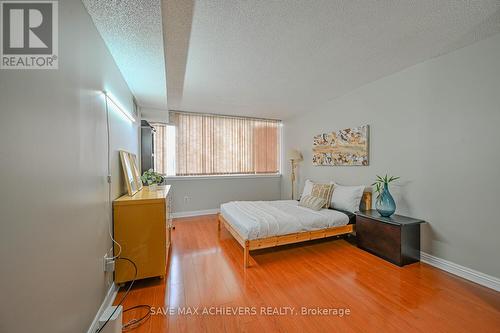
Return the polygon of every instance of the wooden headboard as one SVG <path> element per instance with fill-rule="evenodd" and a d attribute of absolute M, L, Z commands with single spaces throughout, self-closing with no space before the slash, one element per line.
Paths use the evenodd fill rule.
<path fill-rule="evenodd" d="M 367 191 L 366 190 L 363 194 L 361 201 L 360 208 L 363 210 L 371 210 L 372 208 L 372 193 Z"/>

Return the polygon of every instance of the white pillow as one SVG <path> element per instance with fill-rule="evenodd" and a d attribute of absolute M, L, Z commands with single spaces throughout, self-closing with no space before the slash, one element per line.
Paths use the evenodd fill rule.
<path fill-rule="evenodd" d="M 313 186 L 314 184 L 315 183 L 308 179 L 305 182 L 305 183 L 301 197 L 301 198 L 307 195 L 311 195 Z"/>
<path fill-rule="evenodd" d="M 334 190 L 331 201 L 330 207 L 335 209 L 347 211 L 353 213 L 359 210 L 360 203 L 364 192 L 365 186 L 344 186 L 334 183 Z"/>

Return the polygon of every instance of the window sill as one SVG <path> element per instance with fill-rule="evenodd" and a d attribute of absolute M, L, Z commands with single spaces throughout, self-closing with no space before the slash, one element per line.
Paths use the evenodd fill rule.
<path fill-rule="evenodd" d="M 227 179 L 244 179 L 267 178 L 281 178 L 281 174 L 257 174 L 259 175 L 253 174 L 250 175 L 246 174 L 235 175 L 227 175 L 193 176 L 166 176 L 165 178 L 167 181 L 172 180 L 176 181 L 181 180 L 206 180 Z"/>

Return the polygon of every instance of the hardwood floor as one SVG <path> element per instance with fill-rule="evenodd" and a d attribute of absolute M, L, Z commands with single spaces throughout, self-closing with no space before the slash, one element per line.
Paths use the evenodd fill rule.
<path fill-rule="evenodd" d="M 500 332 L 500 293 L 467 281 L 422 263 L 417 263 L 400 268 L 359 249 L 342 239 L 318 241 L 253 252 L 250 269 L 242 268 L 243 250 L 223 227 L 219 238 L 217 232 L 216 215 L 174 220 L 176 228 L 173 232 L 173 245 L 168 276 L 165 280 L 151 279 L 138 282 L 124 303 L 125 308 L 139 304 L 153 305 L 155 314 L 141 326 L 131 331 L 139 333 L 184 332 L 397 332 Z M 312 310 L 319 308 L 349 309 L 349 315 L 301 315 L 302 307 Z M 214 311 L 226 311 L 226 315 L 202 315 L 203 309 Z M 139 311 L 124 314 L 124 322 L 141 315 Z M 193 312 L 196 306 L 200 314 L 177 314 L 178 308 Z M 230 311 L 253 311 L 258 314 L 230 315 Z M 271 312 L 281 310 L 281 315 L 261 314 L 262 308 Z M 285 307 L 294 307 L 294 314 L 284 313 Z M 172 308 L 175 314 L 164 314 Z"/>

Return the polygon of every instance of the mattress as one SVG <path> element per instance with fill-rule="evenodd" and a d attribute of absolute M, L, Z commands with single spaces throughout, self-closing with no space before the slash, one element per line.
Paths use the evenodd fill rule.
<path fill-rule="evenodd" d="M 349 218 L 346 214 L 339 211 L 328 209 L 323 209 L 316 211 L 304 207 L 298 206 L 298 201 L 292 200 L 278 200 L 276 201 L 235 201 L 227 203 L 221 205 L 221 213 L 225 220 L 232 225 L 245 240 L 250 240 L 299 232 L 316 230 L 346 225 L 349 223 Z"/>

